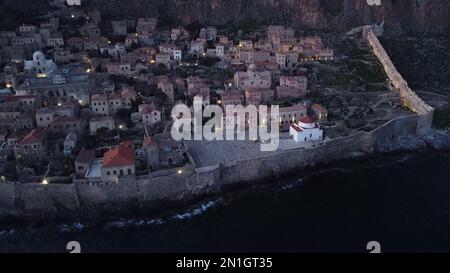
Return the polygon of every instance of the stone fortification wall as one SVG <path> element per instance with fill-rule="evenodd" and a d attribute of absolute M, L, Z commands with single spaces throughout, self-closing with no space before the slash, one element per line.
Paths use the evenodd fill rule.
<path fill-rule="evenodd" d="M 398 71 L 374 32 L 371 26 L 365 26 L 363 29 L 363 35 L 372 49 L 378 59 L 383 66 L 391 84 L 397 92 L 399 92 L 400 96 L 405 107 L 406 107 L 415 113 L 419 115 L 419 125 L 416 132 L 420 135 L 424 135 L 430 131 L 434 113 L 434 109 L 426 103 L 409 87 L 407 82 Z"/>
<path fill-rule="evenodd" d="M 25 184 L 6 182 L 0 183 L 0 215 L 30 216 L 39 218 L 56 215 L 75 214 L 85 215 L 94 214 L 133 211 L 140 210 L 145 211 L 178 201 L 185 201 L 200 195 L 219 192 L 226 186 L 238 183 L 256 183 L 260 181 L 275 180 L 281 175 L 302 170 L 307 167 L 322 164 L 332 163 L 341 160 L 351 158 L 357 154 L 385 151 L 383 147 L 386 143 L 391 143 L 403 136 L 414 136 L 426 134 L 430 130 L 434 109 L 429 106 L 414 93 L 392 63 L 388 55 L 370 27 L 364 27 L 363 32 L 365 37 L 383 66 L 393 87 L 399 92 L 404 104 L 416 114 L 392 120 L 370 132 L 360 132 L 350 136 L 333 139 L 313 148 L 273 152 L 258 158 L 223 163 L 219 165 L 202 168 L 185 168 L 181 173 L 175 172 L 167 172 L 134 178 L 123 179 L 117 183 L 91 182 L 83 180 L 75 180 L 73 184 Z"/>

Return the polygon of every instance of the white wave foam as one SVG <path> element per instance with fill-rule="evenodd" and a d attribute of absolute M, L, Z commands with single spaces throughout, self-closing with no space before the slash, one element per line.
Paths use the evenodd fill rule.
<path fill-rule="evenodd" d="M 216 205 L 216 203 L 220 200 L 215 200 L 217 201 L 210 201 L 206 203 L 201 204 L 200 207 L 193 209 L 190 210 L 184 213 L 178 213 L 173 216 L 172 219 L 177 220 L 183 220 L 193 218 L 191 217 L 199 215 L 205 212 L 212 207 Z"/>

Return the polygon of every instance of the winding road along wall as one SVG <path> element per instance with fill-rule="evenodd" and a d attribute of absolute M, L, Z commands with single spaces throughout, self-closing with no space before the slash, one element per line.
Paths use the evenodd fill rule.
<path fill-rule="evenodd" d="M 370 132 L 359 132 L 353 135 L 329 140 L 314 148 L 272 152 L 258 158 L 229 162 L 219 165 L 187 170 L 180 174 L 176 173 L 162 176 L 154 176 L 130 177 L 115 183 L 76 181 L 71 184 L 25 184 L 10 182 L 0 182 L 0 216 L 13 215 L 34 218 L 43 218 L 55 216 L 96 216 L 103 213 L 112 214 L 123 212 L 146 212 L 166 207 L 175 203 L 188 201 L 195 197 L 211 193 L 220 193 L 226 186 L 238 183 L 256 183 L 269 180 L 277 181 L 281 175 L 299 171 L 307 167 L 335 162 L 339 160 L 351 158 L 358 154 L 385 150 L 383 147 L 394 142 L 403 136 L 421 136 L 430 131 L 434 110 L 414 93 L 392 63 L 389 57 L 370 27 L 363 27 L 363 34 L 384 67 L 392 85 L 399 92 L 405 106 L 416 114 L 392 120 Z"/>

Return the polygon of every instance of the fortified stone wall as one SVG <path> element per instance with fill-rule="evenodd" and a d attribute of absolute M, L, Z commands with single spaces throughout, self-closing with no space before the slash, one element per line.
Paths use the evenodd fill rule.
<path fill-rule="evenodd" d="M 409 86 L 407 82 L 398 71 L 374 32 L 371 26 L 365 26 L 363 29 L 363 35 L 366 39 L 369 45 L 371 46 L 374 53 L 382 64 L 391 84 L 399 93 L 405 107 L 406 107 L 415 113 L 419 115 L 419 125 L 416 132 L 420 135 L 424 135 L 430 131 L 433 118 L 434 109 L 423 101 Z"/>
<path fill-rule="evenodd" d="M 181 201 L 209 193 L 218 193 L 226 186 L 233 185 L 237 183 L 257 183 L 264 180 L 275 179 L 281 175 L 297 171 L 320 164 L 326 164 L 353 157 L 357 153 L 371 153 L 377 150 L 378 145 L 405 135 L 412 135 L 416 134 L 418 123 L 418 115 L 413 115 L 393 120 L 371 132 L 360 132 L 351 136 L 334 139 L 314 148 L 273 152 L 259 158 L 229 162 L 223 164 L 185 171 L 181 174 L 175 173 L 170 175 L 153 177 L 147 176 L 123 179 L 116 183 L 75 181 L 71 184 L 50 184 L 46 185 L 38 184 L 0 183 L 0 213 L 4 215 L 20 215 L 42 217 L 58 214 L 82 213 L 84 215 L 94 215 L 105 212 L 111 213 L 126 211 L 131 209 L 144 211 L 158 207 L 162 204 L 169 204 L 174 201 Z"/>
<path fill-rule="evenodd" d="M 407 83 L 398 72 L 378 40 L 370 28 L 365 27 L 363 32 L 383 66 L 393 86 L 400 94 L 405 105 L 417 113 L 412 115 L 392 120 L 370 132 L 360 132 L 350 136 L 333 139 L 313 148 L 273 152 L 261 157 L 247 160 L 228 162 L 219 165 L 200 168 L 186 168 L 180 173 L 176 172 L 122 179 L 118 183 L 90 182 L 83 180 L 75 180 L 73 184 L 25 184 L 6 182 L 0 183 L 0 215 L 31 216 L 35 218 L 41 218 L 54 215 L 93 214 L 140 210 L 145 211 L 178 201 L 188 200 L 193 197 L 206 194 L 219 192 L 226 186 L 238 183 L 256 183 L 262 180 L 273 179 L 285 174 L 301 170 L 307 167 L 322 164 L 332 163 L 337 161 L 350 158 L 357 154 L 381 151 L 383 144 L 392 142 L 403 136 L 414 136 L 424 134 L 430 130 L 433 116 L 433 109 L 424 102 L 409 88 Z"/>

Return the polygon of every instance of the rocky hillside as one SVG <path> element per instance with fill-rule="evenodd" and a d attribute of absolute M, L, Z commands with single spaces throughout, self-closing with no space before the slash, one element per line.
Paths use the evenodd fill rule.
<path fill-rule="evenodd" d="M 143 15 L 152 14 L 181 23 L 188 23 L 194 21 L 216 25 L 221 25 L 226 23 L 252 19 L 264 21 L 294 23 L 314 28 L 322 28 L 331 27 L 348 28 L 375 21 L 385 20 L 390 27 L 396 29 L 429 33 L 443 33 L 450 30 L 450 0 L 381 0 L 383 5 L 370 7 L 365 0 L 90 0 L 97 5 L 108 15 Z"/>

